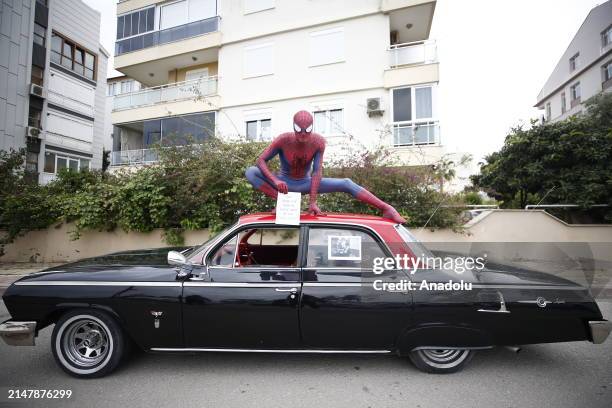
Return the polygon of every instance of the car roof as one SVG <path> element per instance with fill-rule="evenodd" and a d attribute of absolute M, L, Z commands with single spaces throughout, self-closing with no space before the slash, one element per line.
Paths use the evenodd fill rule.
<path fill-rule="evenodd" d="M 300 223 L 323 223 L 327 222 L 332 223 L 343 223 L 348 225 L 353 224 L 366 225 L 371 227 L 376 226 L 383 226 L 396 225 L 392 220 L 377 216 L 360 214 L 342 213 L 326 213 L 322 215 L 311 215 L 303 212 L 300 217 Z M 256 213 L 242 216 L 239 220 L 240 225 L 257 222 L 275 222 L 275 214 L 268 212 L 266 213 Z"/>

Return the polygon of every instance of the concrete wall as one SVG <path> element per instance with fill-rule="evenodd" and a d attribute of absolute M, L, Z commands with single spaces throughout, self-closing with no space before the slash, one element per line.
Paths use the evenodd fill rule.
<path fill-rule="evenodd" d="M 466 225 L 464 233 L 457 233 L 447 230 L 430 230 L 412 229 L 413 234 L 430 247 L 449 250 L 453 246 L 460 252 L 477 252 L 484 250 L 493 255 L 497 251 L 501 251 L 497 257 L 501 259 L 516 260 L 516 251 L 520 251 L 520 256 L 527 259 L 558 259 L 558 252 L 576 252 L 567 256 L 571 257 L 586 253 L 589 258 L 604 262 L 612 262 L 612 225 L 569 225 L 542 211 L 504 210 L 495 210 L 478 217 Z M 65 262 L 124 250 L 165 247 L 160 229 L 149 233 L 126 233 L 121 231 L 107 232 L 85 232 L 79 240 L 71 241 L 68 233 L 75 227 L 63 224 L 46 230 L 29 232 L 4 248 L 5 255 L 0 258 L 0 262 Z M 209 235 L 207 230 L 185 232 L 186 245 L 197 245 L 208 239 Z"/>

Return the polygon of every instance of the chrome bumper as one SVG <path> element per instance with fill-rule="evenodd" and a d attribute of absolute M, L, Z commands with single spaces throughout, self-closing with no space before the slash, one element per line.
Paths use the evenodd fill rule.
<path fill-rule="evenodd" d="M 609 335 L 612 330 L 612 322 L 604 320 L 602 321 L 589 321 L 589 327 L 591 332 L 592 342 L 595 344 L 600 344 L 604 342 Z"/>
<path fill-rule="evenodd" d="M 34 346 L 35 344 L 36 321 L 25 321 L 21 322 L 17 321 L 6 321 L 0 325 L 0 335 L 6 344 L 14 346 Z"/>

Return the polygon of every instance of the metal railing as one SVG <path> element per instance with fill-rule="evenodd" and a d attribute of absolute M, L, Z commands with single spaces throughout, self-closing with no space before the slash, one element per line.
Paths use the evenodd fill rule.
<path fill-rule="evenodd" d="M 437 46 L 435 40 L 425 40 L 427 41 L 412 42 L 392 45 L 388 50 L 390 67 L 393 68 L 405 65 L 423 64 L 437 62 Z"/>
<path fill-rule="evenodd" d="M 217 76 L 203 77 L 198 79 L 168 84 L 117 95 L 113 99 L 113 110 L 116 111 L 157 104 L 189 99 L 193 99 L 199 96 L 203 96 L 212 95 L 217 93 Z"/>
<path fill-rule="evenodd" d="M 142 34 L 137 36 L 119 40 L 115 44 L 115 56 L 127 53 L 180 40 L 205 34 L 212 32 L 218 31 L 219 21 L 219 16 L 209 18 L 197 21 L 166 29 Z"/>
<path fill-rule="evenodd" d="M 393 124 L 393 147 L 413 146 L 434 145 L 440 144 L 439 129 L 439 124 L 433 120 L 420 123 L 407 123 Z"/>
<path fill-rule="evenodd" d="M 153 163 L 158 161 L 158 151 L 155 149 L 140 149 L 136 150 L 131 150 L 115 151 L 111 152 L 111 166 L 132 165 Z"/>

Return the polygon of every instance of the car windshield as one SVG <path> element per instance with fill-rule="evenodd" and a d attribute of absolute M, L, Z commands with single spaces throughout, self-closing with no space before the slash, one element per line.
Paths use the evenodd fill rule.
<path fill-rule="evenodd" d="M 408 246 L 415 256 L 429 258 L 433 258 L 434 256 L 422 243 L 418 241 L 416 237 L 409 232 L 409 230 L 402 225 L 398 223 L 395 227 L 397 231 L 404 241 Z"/>
<path fill-rule="evenodd" d="M 182 253 L 186 256 L 186 257 L 189 262 L 196 264 L 202 264 L 202 256 L 216 238 L 225 233 L 236 226 L 238 224 L 234 224 L 230 226 L 215 234 L 211 234 L 208 240 L 199 246 L 196 246 Z"/>

